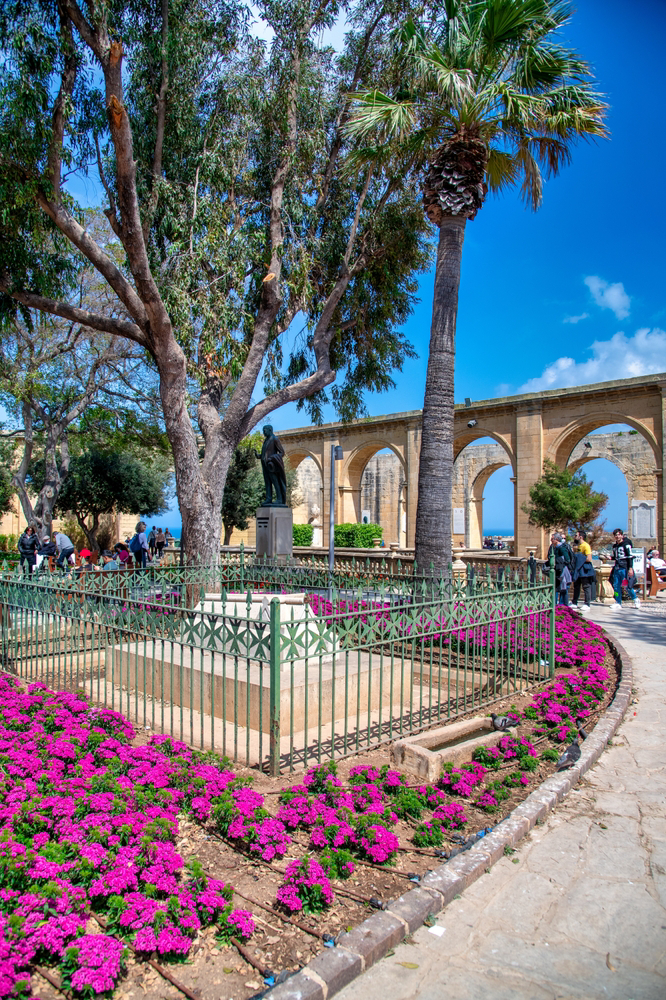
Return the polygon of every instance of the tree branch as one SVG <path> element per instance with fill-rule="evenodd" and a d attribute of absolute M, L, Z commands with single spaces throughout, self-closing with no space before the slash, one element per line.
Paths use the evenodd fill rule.
<path fill-rule="evenodd" d="M 0 280 L 0 291 L 26 306 L 31 308 L 67 319 L 99 331 L 125 337 L 145 348 L 149 347 L 148 341 L 141 330 L 136 324 L 106 317 L 56 300 L 32 293 L 19 290 L 12 290 L 5 280 Z"/>
<path fill-rule="evenodd" d="M 60 204 L 61 178 L 61 161 L 65 122 L 65 107 L 67 100 L 71 96 L 76 76 L 78 63 L 76 50 L 74 45 L 70 21 L 61 9 L 60 22 L 61 45 L 65 53 L 65 61 L 61 79 L 60 89 L 55 101 L 52 118 L 52 135 L 49 147 L 48 160 L 48 171 L 52 181 L 55 203 Z"/>
<path fill-rule="evenodd" d="M 161 7 L 162 24 L 161 41 L 161 82 L 157 102 L 157 129 L 152 171 L 152 185 L 150 197 L 146 209 L 143 222 L 143 234 L 144 244 L 148 243 L 150 229 L 158 201 L 159 193 L 159 186 L 162 170 L 162 159 L 165 129 L 166 109 L 166 98 L 169 82 L 167 53 L 168 31 L 168 16 L 169 0 L 162 0 Z"/>
<path fill-rule="evenodd" d="M 37 196 L 38 203 L 62 233 L 71 241 L 92 264 L 106 280 L 144 333 L 148 332 L 148 322 L 144 304 L 123 274 L 77 221 L 60 206 L 56 206 L 40 192 Z M 146 335 L 144 347 L 149 343 Z"/>
<path fill-rule="evenodd" d="M 115 198 L 113 192 L 106 179 L 101 158 L 101 153 L 99 145 L 98 136 L 95 134 L 95 142 L 97 155 L 98 171 L 102 184 L 109 200 L 110 208 L 104 211 L 104 213 L 108 219 L 112 229 L 122 242 L 122 235 L 119 221 L 117 217 Z"/>

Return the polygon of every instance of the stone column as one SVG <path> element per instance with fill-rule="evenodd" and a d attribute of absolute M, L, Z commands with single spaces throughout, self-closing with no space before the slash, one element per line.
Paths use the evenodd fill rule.
<path fill-rule="evenodd" d="M 405 488 L 406 496 L 407 527 L 406 540 L 407 548 L 413 548 L 415 544 L 415 526 L 418 495 L 418 479 L 421 433 L 421 425 L 416 423 L 406 426 L 406 484 Z"/>
<path fill-rule="evenodd" d="M 661 385 L 661 468 L 657 470 L 657 543 L 660 553 L 666 552 L 666 496 L 664 496 L 664 469 L 666 469 L 666 385 Z"/>
<path fill-rule="evenodd" d="M 543 432 L 541 406 L 540 402 L 521 404 L 516 410 L 516 477 L 514 493 L 515 511 L 514 523 L 515 527 L 514 553 L 518 556 L 526 556 L 528 546 L 534 546 L 541 557 L 545 555 L 543 530 L 529 524 L 528 518 L 521 507 L 529 501 L 529 488 L 542 476 L 543 466 Z"/>

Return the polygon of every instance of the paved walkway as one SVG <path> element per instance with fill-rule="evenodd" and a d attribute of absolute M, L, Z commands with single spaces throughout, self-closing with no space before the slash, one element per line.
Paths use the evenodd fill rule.
<path fill-rule="evenodd" d="M 596 765 L 545 822 L 520 843 L 515 854 L 500 861 L 440 914 L 435 927 L 417 931 L 411 944 L 404 944 L 338 995 L 339 1000 L 509 1000 L 597 1000 L 664 1000 L 666 996 L 666 616 L 625 608 L 617 615 L 598 607 L 591 616 L 621 642 L 633 658 L 635 699 L 613 742 Z"/>

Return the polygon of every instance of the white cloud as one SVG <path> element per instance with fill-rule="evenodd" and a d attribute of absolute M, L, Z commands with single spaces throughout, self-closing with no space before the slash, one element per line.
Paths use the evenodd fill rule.
<path fill-rule="evenodd" d="M 593 355 L 585 362 L 576 362 L 572 357 L 561 357 L 546 367 L 540 376 L 527 381 L 516 391 L 523 393 L 554 388 L 563 388 L 657 373 L 666 370 L 666 330 L 642 328 L 629 338 L 622 332 L 616 333 L 610 340 L 593 342 L 590 349 Z"/>
<path fill-rule="evenodd" d="M 589 318 L 589 313 L 583 312 L 582 314 L 573 316 L 566 316 L 563 321 L 564 323 L 571 324 L 577 324 L 585 319 Z"/>
<path fill-rule="evenodd" d="M 591 293 L 596 304 L 602 308 L 606 308 L 613 311 L 617 319 L 621 320 L 629 316 L 630 299 L 626 292 L 622 283 L 618 282 L 611 284 L 597 276 L 587 276 L 584 281 Z"/>

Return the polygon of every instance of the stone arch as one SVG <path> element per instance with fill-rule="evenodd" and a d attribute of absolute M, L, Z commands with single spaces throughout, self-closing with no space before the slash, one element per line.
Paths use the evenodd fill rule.
<path fill-rule="evenodd" d="M 569 468 L 578 469 L 590 462 L 601 459 L 609 462 L 621 472 L 625 481 L 627 497 L 627 523 L 630 534 L 638 544 L 651 544 L 656 542 L 656 519 L 658 499 L 657 469 L 649 442 L 639 433 L 615 432 L 588 435 L 587 440 L 581 439 L 572 451 L 568 464 Z"/>
<path fill-rule="evenodd" d="M 614 411 L 593 414 L 587 414 L 570 422 L 560 433 L 550 446 L 547 457 L 553 461 L 561 468 L 566 467 L 576 446 L 585 436 L 602 427 L 615 424 L 625 424 L 637 431 L 649 444 L 653 452 L 655 463 L 655 468 L 661 468 L 661 449 L 656 439 L 650 430 L 642 422 L 623 413 Z"/>
<path fill-rule="evenodd" d="M 337 523 L 359 523 L 362 518 L 362 508 L 361 493 L 363 474 L 372 458 L 379 452 L 387 450 L 398 459 L 400 466 L 400 486 L 396 500 L 397 508 L 397 517 L 390 517 L 385 526 L 384 538 L 389 542 L 405 543 L 406 533 L 406 504 L 405 489 L 407 480 L 405 459 L 400 449 L 393 442 L 378 438 L 374 438 L 357 447 L 344 457 L 339 477 Z"/>
<path fill-rule="evenodd" d="M 516 463 L 515 456 L 511 447 L 504 437 L 491 429 L 478 426 L 472 429 L 467 428 L 454 436 L 454 442 L 453 446 L 454 456 L 454 463 L 464 448 L 481 438 L 490 437 L 505 450 L 514 474 L 516 470 Z"/>
<path fill-rule="evenodd" d="M 323 495 L 324 483 L 320 457 L 315 453 L 303 448 L 286 449 L 284 454 L 292 469 L 296 471 L 300 491 L 302 495 L 302 502 L 293 508 L 293 514 L 294 524 L 303 524 L 312 523 L 314 527 L 313 545 L 321 545 L 323 541 L 323 533 L 322 524 L 324 500 Z"/>
<path fill-rule="evenodd" d="M 491 475 L 499 469 L 508 466 L 513 469 L 510 452 L 504 441 L 498 440 L 498 436 L 483 433 L 473 437 L 458 450 L 454 465 L 453 506 L 454 510 L 462 508 L 464 512 L 464 535 L 454 532 L 454 544 L 462 545 L 466 548 L 477 549 L 481 548 L 483 543 L 483 500 L 485 487 Z M 492 443 L 476 444 L 473 443 L 488 437 Z"/>

